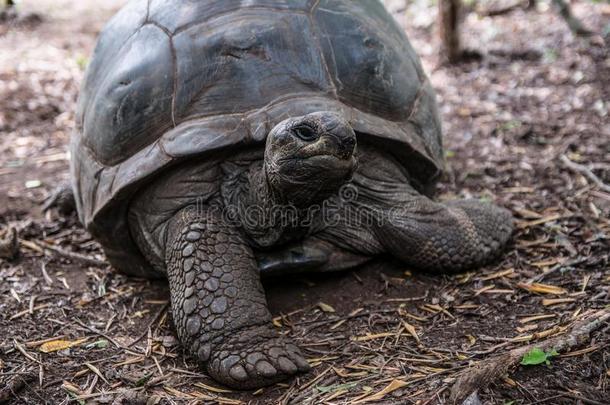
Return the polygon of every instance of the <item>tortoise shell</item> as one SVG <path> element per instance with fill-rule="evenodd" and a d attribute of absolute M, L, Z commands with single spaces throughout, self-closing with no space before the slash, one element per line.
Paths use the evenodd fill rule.
<path fill-rule="evenodd" d="M 76 127 L 71 143 L 71 171 L 79 215 L 84 226 L 100 241 L 112 265 L 130 274 L 149 275 L 149 267 L 130 236 L 127 224 L 127 212 L 130 199 L 140 186 L 168 167 L 186 159 L 214 156 L 226 148 L 263 145 L 268 131 L 285 118 L 322 110 L 338 112 L 348 119 L 360 139 L 382 145 L 402 161 L 419 185 L 431 184 L 443 169 L 441 130 L 433 90 L 407 37 L 378 0 L 132 0 L 112 18 L 100 35 L 79 96 Z"/>

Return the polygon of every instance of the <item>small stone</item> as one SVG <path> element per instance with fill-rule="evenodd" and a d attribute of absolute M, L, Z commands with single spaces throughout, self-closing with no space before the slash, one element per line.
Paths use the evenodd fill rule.
<path fill-rule="evenodd" d="M 233 275 L 231 274 L 225 274 L 221 277 L 221 281 L 227 283 L 229 283 L 233 281 L 234 279 Z"/>

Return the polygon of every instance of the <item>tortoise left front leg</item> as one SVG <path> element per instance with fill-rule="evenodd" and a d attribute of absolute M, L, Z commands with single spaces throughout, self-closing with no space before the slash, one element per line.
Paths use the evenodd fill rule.
<path fill-rule="evenodd" d="M 396 257 L 418 268 L 436 271 L 459 271 L 483 265 L 498 256 L 506 244 L 513 230 L 512 217 L 509 211 L 494 205 L 476 200 L 464 200 L 452 201 L 445 204 L 435 202 L 414 192 L 403 204 L 389 209 L 374 230 L 378 239 L 386 249 Z"/>

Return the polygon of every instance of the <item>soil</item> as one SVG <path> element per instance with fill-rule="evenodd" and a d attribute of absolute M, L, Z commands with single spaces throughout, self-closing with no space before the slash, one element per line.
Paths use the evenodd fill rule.
<path fill-rule="evenodd" d="M 586 39 L 574 37 L 558 14 L 542 2 L 530 10 L 518 8 L 494 18 L 471 12 L 463 23 L 462 42 L 479 56 L 453 66 L 441 65 L 437 57 L 436 8 L 423 0 L 404 7 L 400 1 L 388 2 L 421 56 L 436 90 L 444 123 L 447 172 L 439 187 L 439 199 L 476 198 L 491 200 L 512 210 L 518 227 L 503 258 L 479 270 L 455 275 L 424 274 L 384 257 L 360 269 L 341 273 L 266 280 L 265 287 L 278 330 L 298 341 L 313 368 L 310 374 L 254 392 L 226 391 L 208 378 L 178 344 L 168 308 L 167 283 L 125 277 L 104 264 L 101 249 L 80 226 L 75 216 L 63 217 L 54 210 L 43 212 L 41 206 L 57 185 L 69 179 L 67 146 L 73 126 L 77 90 L 100 28 L 125 1 L 22 1 L 17 18 L 0 24 L 0 229 L 16 228 L 20 239 L 20 256 L 14 260 L 0 260 L 0 403 L 219 403 L 346 404 L 350 403 L 423 404 L 445 403 L 459 373 L 475 362 L 485 362 L 497 354 L 559 334 L 577 318 L 610 305 L 610 71 L 608 6 L 574 1 L 572 10 L 596 35 Z M 493 404 L 575 403 L 610 404 L 610 325 L 604 324 L 572 352 L 551 358 L 549 365 L 522 366 L 477 393 L 482 402 Z M 69 341 L 74 346 L 46 353 L 44 342 Z M 531 288 L 534 276 L 542 286 Z"/>

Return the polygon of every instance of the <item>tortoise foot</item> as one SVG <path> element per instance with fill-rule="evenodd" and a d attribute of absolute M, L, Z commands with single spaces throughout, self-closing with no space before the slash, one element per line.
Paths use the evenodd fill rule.
<path fill-rule="evenodd" d="M 239 389 L 254 389 L 273 384 L 286 379 L 299 373 L 308 371 L 310 367 L 297 346 L 288 339 L 278 336 L 276 331 L 269 325 L 245 328 L 232 333 L 212 354 L 207 364 L 207 371 L 216 380 L 228 386 Z"/>

